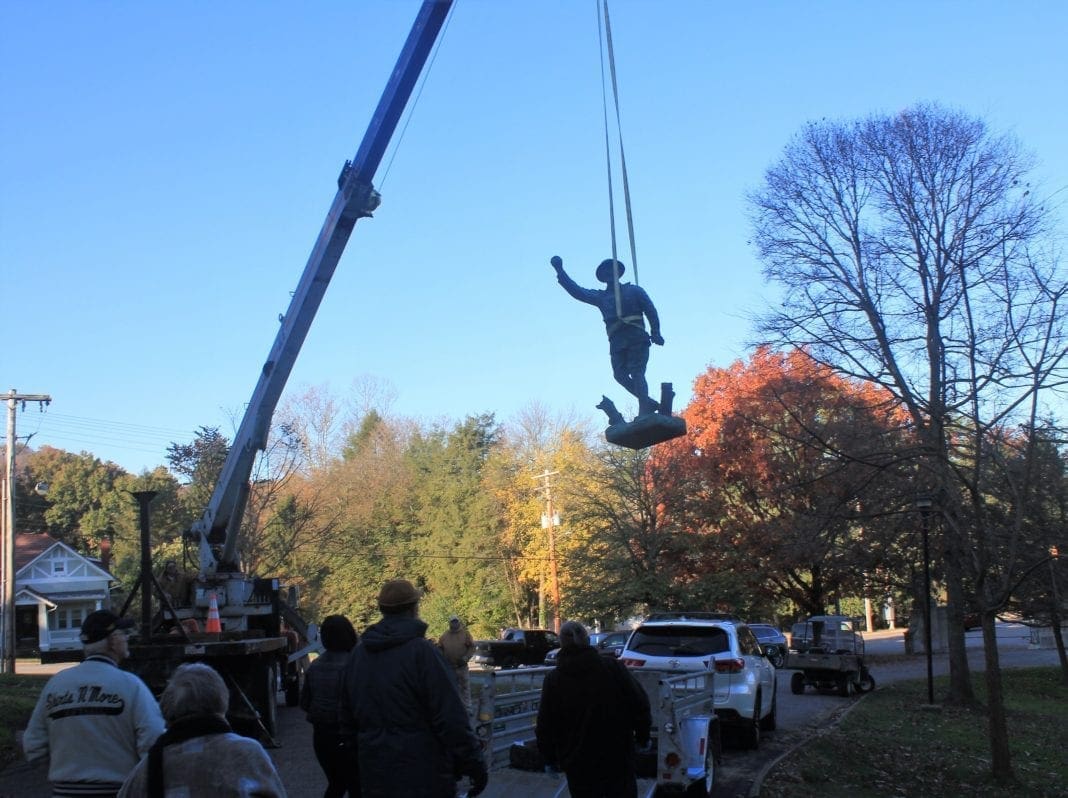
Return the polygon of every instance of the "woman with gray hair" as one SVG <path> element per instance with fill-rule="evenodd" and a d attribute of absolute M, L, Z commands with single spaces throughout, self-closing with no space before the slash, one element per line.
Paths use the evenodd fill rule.
<path fill-rule="evenodd" d="M 181 666 L 174 672 L 158 703 L 168 727 L 129 776 L 118 794 L 118 798 L 164 798 L 170 795 L 196 796 L 209 794 L 215 798 L 286 798 L 285 789 L 271 760 L 259 742 L 233 733 L 225 718 L 229 702 L 229 691 L 222 677 L 207 664 L 191 663 Z"/>

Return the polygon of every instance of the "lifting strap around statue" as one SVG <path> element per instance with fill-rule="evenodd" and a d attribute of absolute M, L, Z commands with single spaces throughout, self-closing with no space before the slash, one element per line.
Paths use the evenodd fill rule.
<path fill-rule="evenodd" d="M 610 219 L 612 259 L 618 262 L 612 161 L 611 133 L 609 124 L 605 66 L 606 55 L 610 74 L 619 148 L 622 183 L 633 272 L 633 283 L 638 286 L 638 268 L 632 208 L 623 142 L 618 83 L 607 0 L 598 0 L 598 23 L 601 63 L 601 72 Z M 605 431 L 605 438 L 609 443 L 634 449 L 642 449 L 686 434 L 686 424 L 683 418 L 671 414 L 671 401 L 674 394 L 670 383 L 661 383 L 661 399 L 657 413 L 644 413 L 628 423 L 606 396 L 598 407 L 608 414 L 609 426 Z M 612 281 L 614 293 L 616 317 L 609 326 L 609 337 L 625 323 L 644 330 L 643 314 L 624 316 L 619 270 L 613 269 Z"/>
<path fill-rule="evenodd" d="M 603 9 L 603 27 L 602 14 L 598 13 L 598 24 L 600 48 L 603 108 L 608 186 L 612 259 L 618 262 L 613 179 L 612 174 L 612 158 L 605 72 L 606 54 L 609 67 L 620 155 L 621 173 L 634 283 L 639 284 L 633 217 L 623 142 L 617 76 L 607 0 L 599 0 L 599 12 Z M 621 323 L 632 324 L 644 329 L 641 316 L 623 317 L 618 269 L 613 269 L 613 286 L 617 318 Z"/>

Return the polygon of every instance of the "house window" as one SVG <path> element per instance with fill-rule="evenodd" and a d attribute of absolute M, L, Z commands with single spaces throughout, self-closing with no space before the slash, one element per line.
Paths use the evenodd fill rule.
<path fill-rule="evenodd" d="M 69 606 L 67 607 L 60 607 L 48 613 L 48 623 L 49 629 L 53 631 L 70 629 L 75 630 L 79 630 L 87 613 L 85 606 Z"/>
<path fill-rule="evenodd" d="M 66 574 L 66 560 L 52 560 L 52 576 L 62 576 Z"/>

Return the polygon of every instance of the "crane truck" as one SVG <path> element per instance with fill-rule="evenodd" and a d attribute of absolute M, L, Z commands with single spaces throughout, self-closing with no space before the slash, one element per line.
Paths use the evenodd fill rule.
<path fill-rule="evenodd" d="M 141 635 L 132 645 L 128 667 L 139 673 L 153 689 L 160 692 L 174 669 L 184 662 L 203 661 L 218 669 L 231 687 L 231 720 L 240 731 L 273 741 L 278 686 L 284 685 L 288 704 L 296 701 L 309 631 L 287 600 L 286 592 L 277 579 L 255 577 L 243 572 L 237 556 L 241 525 L 250 491 L 250 478 L 257 454 L 266 448 L 272 417 L 308 331 L 357 220 L 371 216 L 381 199 L 371 182 L 451 8 L 452 0 L 424 0 L 354 159 L 345 162 L 337 181 L 338 189 L 262 370 L 205 511 L 185 535 L 198 552 L 198 571 L 188 591 L 189 602 L 170 603 L 151 573 L 151 555 L 148 549 L 148 491 L 136 496 L 141 504 Z M 171 621 L 171 633 L 160 636 L 152 619 L 150 597 L 155 586 L 163 604 L 159 615 Z"/>

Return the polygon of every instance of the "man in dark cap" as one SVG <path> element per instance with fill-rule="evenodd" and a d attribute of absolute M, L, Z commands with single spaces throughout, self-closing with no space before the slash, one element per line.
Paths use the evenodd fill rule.
<path fill-rule="evenodd" d="M 657 412 L 660 403 L 649 396 L 645 374 L 651 344 L 664 345 L 658 314 L 648 294 L 639 286 L 619 281 L 626 268 L 619 260 L 605 259 L 596 268 L 596 278 L 607 286 L 603 289 L 581 288 L 563 269 L 563 260 L 558 256 L 553 256 L 551 262 L 561 286 L 575 299 L 595 306 L 600 309 L 610 344 L 610 357 L 615 380 L 639 400 L 639 416 Z M 647 317 L 650 329 L 647 333 L 643 322 Z"/>
<path fill-rule="evenodd" d="M 480 744 L 471 727 L 450 668 L 437 646 L 424 636 L 428 625 L 418 618 L 419 591 L 406 579 L 394 579 L 384 583 L 377 600 L 383 619 L 367 628 L 351 655 L 343 675 L 340 712 L 341 734 L 357 748 L 363 798 L 402 796 L 409 798 L 454 798 L 457 778 L 464 774 L 472 779 L 467 794 L 475 797 L 485 789 L 489 775 Z"/>
<path fill-rule="evenodd" d="M 475 651 L 475 644 L 472 636 L 458 616 L 454 615 L 449 618 L 449 628 L 438 638 L 438 645 L 448 663 L 452 666 L 460 696 L 467 710 L 471 712 L 471 700 L 468 662 Z"/>
<path fill-rule="evenodd" d="M 127 633 L 133 626 L 132 620 L 120 617 L 106 609 L 89 613 L 82 626 L 80 637 L 85 655 L 83 663 L 58 673 L 47 682 L 39 697 L 23 739 L 23 746 L 27 759 L 32 762 L 49 759 L 49 779 L 55 796 L 76 796 L 92 798 L 114 797 L 129 774 L 166 727 L 158 704 L 142 679 L 117 667 L 128 655 Z"/>
<path fill-rule="evenodd" d="M 650 706 L 646 694 L 624 665 L 614 658 L 603 656 L 590 645 L 587 631 L 579 622 L 567 621 L 560 629 L 561 646 L 555 670 L 547 674 L 544 679 L 536 727 L 537 746 L 547 764 L 566 773 L 571 798 L 636 798 L 637 788 L 633 757 L 635 744 L 644 745 L 649 741 L 651 721 Z"/>

